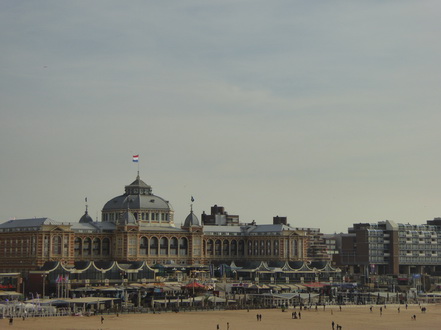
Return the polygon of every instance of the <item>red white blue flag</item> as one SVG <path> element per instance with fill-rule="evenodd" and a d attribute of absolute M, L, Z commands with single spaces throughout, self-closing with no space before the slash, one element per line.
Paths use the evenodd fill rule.
<path fill-rule="evenodd" d="M 132 159 L 133 162 L 138 162 L 139 160 L 139 155 L 134 155 Z"/>

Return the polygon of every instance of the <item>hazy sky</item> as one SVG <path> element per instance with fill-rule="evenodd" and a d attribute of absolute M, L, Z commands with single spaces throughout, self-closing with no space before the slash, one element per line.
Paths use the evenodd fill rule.
<path fill-rule="evenodd" d="M 153 193 L 170 201 L 174 208 L 176 225 L 180 225 L 190 211 L 190 196 L 195 197 L 194 210 L 198 216 L 215 204 L 224 206 L 230 214 L 238 214 L 243 222 L 271 223 L 273 215 L 286 216 L 291 226 L 320 228 L 325 233 L 345 231 L 354 223 L 387 220 L 418 224 L 441 215 L 441 108 L 441 1 L 375 1 L 211 0 L 141 1 L 0 1 L 0 201 L 0 222 L 15 218 L 42 216 L 61 221 L 78 221 L 84 212 L 84 198 L 88 196 L 89 212 L 93 218 L 98 217 L 105 202 L 124 192 L 124 186 L 136 179 L 137 165 L 132 162 L 132 154 L 139 154 L 141 178 L 153 187 Z"/>

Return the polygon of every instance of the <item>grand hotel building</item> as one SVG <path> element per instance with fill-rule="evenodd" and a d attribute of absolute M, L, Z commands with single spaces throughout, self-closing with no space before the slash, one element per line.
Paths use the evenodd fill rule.
<path fill-rule="evenodd" d="M 109 200 L 103 207 L 101 221 L 94 221 L 88 214 L 87 210 L 78 222 L 65 223 L 46 218 L 38 218 L 10 220 L 0 225 L 0 272 L 18 272 L 26 276 L 29 272 L 47 269 L 51 267 L 63 267 L 64 270 L 75 269 L 82 263 L 106 264 L 115 263 L 127 265 L 137 263 L 149 268 L 157 264 L 190 267 L 224 264 L 258 263 L 275 264 L 293 270 L 287 263 L 312 261 L 323 258 L 326 254 L 321 251 L 316 229 L 311 236 L 309 228 L 294 228 L 288 225 L 285 217 L 275 217 L 272 224 L 258 225 L 253 222 L 248 224 L 240 223 L 238 215 L 230 215 L 220 206 L 212 206 L 210 214 L 202 214 L 201 223 L 192 209 L 181 227 L 175 226 L 174 211 L 169 201 L 153 194 L 152 187 L 141 180 L 138 173 L 135 181 L 125 187 L 125 193 Z"/>

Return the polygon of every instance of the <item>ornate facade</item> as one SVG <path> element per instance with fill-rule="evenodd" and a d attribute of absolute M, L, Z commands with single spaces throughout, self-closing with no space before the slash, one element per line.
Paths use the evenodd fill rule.
<path fill-rule="evenodd" d="M 228 216 L 222 207 L 213 206 L 210 215 L 201 215 L 204 220 L 201 225 L 192 209 L 181 227 L 175 227 L 173 208 L 167 200 L 153 194 L 151 187 L 141 180 L 138 174 L 135 181 L 125 187 L 124 194 L 111 199 L 103 207 L 101 221 L 94 221 L 88 214 L 87 210 L 78 222 L 63 223 L 47 218 L 41 218 L 10 220 L 0 225 L 0 272 L 26 272 L 39 269 L 49 262 L 59 262 L 65 267 L 74 267 L 76 263 L 85 261 L 126 263 L 141 262 L 151 266 L 158 264 L 173 264 L 190 267 L 196 265 L 202 265 L 248 261 L 278 262 L 307 261 L 309 243 L 308 229 L 297 229 L 289 226 L 277 216 L 271 224 L 263 225 L 239 223 L 239 216 Z"/>

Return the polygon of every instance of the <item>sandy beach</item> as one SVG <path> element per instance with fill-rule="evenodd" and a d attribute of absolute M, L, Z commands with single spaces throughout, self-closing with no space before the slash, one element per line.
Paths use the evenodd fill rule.
<path fill-rule="evenodd" d="M 341 312 L 337 306 L 301 311 L 301 319 L 292 319 L 292 312 L 300 309 L 290 309 L 284 312 L 279 309 L 263 310 L 218 311 L 166 313 L 156 314 L 137 314 L 103 315 L 104 321 L 101 325 L 101 316 L 81 317 L 77 316 L 19 319 L 14 319 L 13 325 L 9 327 L 9 319 L 0 319 L 0 328 L 29 329 L 63 329 L 67 330 L 80 329 L 171 329 L 191 330 L 208 329 L 216 330 L 219 324 L 219 329 L 226 330 L 228 321 L 230 330 L 241 329 L 275 329 L 279 330 L 290 329 L 332 329 L 332 321 L 334 321 L 336 330 L 338 323 L 344 329 L 361 329 L 365 330 L 374 329 L 402 330 L 409 329 L 440 329 L 441 317 L 441 305 L 423 305 L 427 307 L 427 313 L 422 313 L 418 305 L 409 305 L 408 310 L 402 304 L 398 312 L 398 305 L 388 305 L 380 314 L 380 306 L 373 306 L 372 313 L 367 305 L 363 306 L 343 306 Z M 262 314 L 262 321 L 257 321 L 256 314 Z M 416 320 L 412 320 L 412 315 L 416 315 Z"/>

